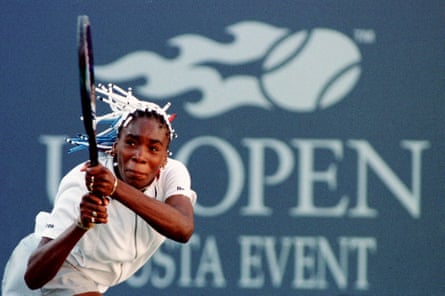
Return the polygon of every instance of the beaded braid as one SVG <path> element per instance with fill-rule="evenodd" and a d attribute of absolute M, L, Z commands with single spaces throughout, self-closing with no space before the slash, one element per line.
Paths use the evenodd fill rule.
<path fill-rule="evenodd" d="M 156 118 L 163 125 L 167 128 L 170 141 L 178 136 L 176 134 L 171 124 L 176 116 L 175 114 L 167 114 L 167 110 L 170 106 L 170 102 L 161 108 L 160 106 L 151 102 L 142 101 L 133 96 L 131 88 L 126 91 L 113 84 L 108 84 L 108 88 L 100 84 L 95 89 L 99 100 L 108 104 L 113 112 L 95 118 L 97 126 L 105 124 L 110 126 L 96 135 L 96 139 L 98 150 L 102 152 L 111 152 L 114 143 L 120 133 L 123 126 L 127 126 L 133 119 L 143 116 Z M 88 148 L 88 138 L 85 134 L 80 134 L 76 137 L 70 137 L 65 140 L 75 146 L 68 151 L 71 153 Z"/>

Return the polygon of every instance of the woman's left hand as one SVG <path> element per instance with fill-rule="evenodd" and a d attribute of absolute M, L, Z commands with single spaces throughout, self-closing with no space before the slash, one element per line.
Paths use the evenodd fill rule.
<path fill-rule="evenodd" d="M 118 182 L 117 178 L 109 169 L 105 167 L 101 164 L 91 167 L 88 161 L 81 170 L 85 172 L 85 184 L 89 191 L 95 194 L 95 195 L 104 197 L 107 196 L 112 196 L 116 190 Z"/>

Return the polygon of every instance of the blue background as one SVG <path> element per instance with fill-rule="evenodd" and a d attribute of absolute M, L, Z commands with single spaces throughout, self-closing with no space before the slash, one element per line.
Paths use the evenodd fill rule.
<path fill-rule="evenodd" d="M 370 44 L 355 41 L 362 55 L 360 80 L 341 102 L 330 108 L 310 113 L 291 112 L 277 108 L 270 110 L 244 106 L 210 119 L 193 118 L 185 112 L 179 100 L 174 100 L 172 109 L 180 115 L 175 123 L 179 136 L 171 150 L 178 151 L 188 140 L 205 135 L 219 137 L 232 144 L 241 156 L 246 173 L 249 161 L 248 151 L 240 143 L 245 138 L 274 138 L 288 143 L 292 138 L 337 139 L 344 145 L 344 157 L 338 191 L 350 193 L 352 201 L 356 187 L 356 155 L 347 146 L 347 140 L 365 138 L 409 187 L 411 180 L 409 154 L 399 146 L 402 140 L 427 140 L 431 146 L 422 154 L 421 216 L 413 219 L 376 176 L 369 175 L 369 199 L 379 212 L 378 217 L 370 219 L 299 217 L 289 217 L 288 210 L 296 205 L 296 182 L 292 180 L 267 189 L 266 203 L 274 209 L 271 216 L 242 216 L 239 210 L 247 204 L 247 184 L 237 203 L 226 213 L 213 217 L 196 216 L 196 231 L 202 242 L 211 236 L 216 239 L 227 283 L 225 287 L 213 287 L 211 275 L 204 287 L 181 288 L 176 282 L 163 290 L 148 284 L 141 288 L 134 288 L 125 283 L 109 291 L 107 295 L 303 295 L 445 295 L 445 229 L 444 142 L 445 12 L 444 1 L 234 1 L 158 0 L 146 1 L 5 1 L 1 8 L 0 31 L 2 125 L 0 147 L 3 174 L 0 178 L 2 242 L 0 248 L 0 268 L 5 265 L 10 253 L 21 238 L 33 230 L 34 216 L 38 211 L 51 209 L 46 187 L 46 147 L 39 142 L 40 135 L 74 135 L 81 130 L 76 45 L 76 24 L 78 15 L 87 13 L 92 23 L 95 63 L 101 65 L 110 63 L 130 52 L 144 49 L 171 59 L 178 55 L 178 49 L 168 45 L 166 41 L 177 35 L 194 33 L 222 43 L 233 41 L 224 28 L 240 21 L 253 20 L 296 31 L 318 28 L 330 28 L 353 38 L 354 29 L 372 30 L 377 38 Z M 354 290 L 352 271 L 346 289 L 340 289 L 328 276 L 329 286 L 324 289 L 295 289 L 291 288 L 292 268 L 288 268 L 281 287 L 273 287 L 269 280 L 259 289 L 242 288 L 238 286 L 240 249 L 238 238 L 244 235 L 326 237 L 334 245 L 339 236 L 360 236 L 377 238 L 377 252 L 368 258 L 368 280 L 371 286 L 366 290 Z M 209 153 L 190 163 L 189 167 L 202 205 L 214 205 L 225 188 L 219 184 L 227 177 L 218 167 L 221 163 Z M 63 154 L 63 173 L 86 157 L 87 153 Z M 200 97 L 195 91 L 189 91 L 181 99 L 192 101 Z M 269 169 L 273 172 L 276 159 L 272 156 L 268 158 Z M 234 70 L 228 67 L 221 70 L 228 77 Z"/>

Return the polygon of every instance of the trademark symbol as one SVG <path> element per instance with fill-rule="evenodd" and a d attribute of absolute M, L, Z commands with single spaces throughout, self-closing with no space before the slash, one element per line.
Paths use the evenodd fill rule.
<path fill-rule="evenodd" d="M 376 42 L 376 34 L 374 30 L 370 29 L 354 29 L 353 34 L 356 41 L 356 42 L 366 44 L 371 44 Z"/>

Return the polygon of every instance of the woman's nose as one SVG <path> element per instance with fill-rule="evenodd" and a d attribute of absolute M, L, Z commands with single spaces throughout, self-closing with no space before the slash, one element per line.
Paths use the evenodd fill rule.
<path fill-rule="evenodd" d="M 145 163 L 146 161 L 146 152 L 144 148 L 145 147 L 141 147 L 137 149 L 136 149 L 133 155 L 133 159 L 138 162 L 142 162 Z"/>

